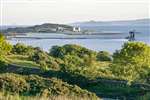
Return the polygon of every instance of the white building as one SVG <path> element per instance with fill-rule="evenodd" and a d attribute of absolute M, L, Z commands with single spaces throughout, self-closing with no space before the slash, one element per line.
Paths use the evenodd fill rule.
<path fill-rule="evenodd" d="M 80 32 L 81 31 L 80 27 L 73 27 L 73 32 Z"/>

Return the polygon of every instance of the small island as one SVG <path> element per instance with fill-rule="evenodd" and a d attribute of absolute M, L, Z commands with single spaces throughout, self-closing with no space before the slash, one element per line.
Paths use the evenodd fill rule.
<path fill-rule="evenodd" d="M 45 23 L 41 25 L 37 25 L 25 27 L 16 27 L 12 28 L 2 29 L 0 31 L 4 33 L 56 33 L 71 32 L 80 32 L 81 31 L 80 27 L 76 27 L 68 25 L 60 24 Z"/>

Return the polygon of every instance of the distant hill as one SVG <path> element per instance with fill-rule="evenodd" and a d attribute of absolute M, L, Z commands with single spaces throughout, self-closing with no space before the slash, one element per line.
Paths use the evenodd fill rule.
<path fill-rule="evenodd" d="M 47 33 L 56 32 L 58 27 L 63 29 L 67 31 L 71 31 L 73 27 L 68 25 L 58 24 L 46 23 L 41 25 L 27 26 L 26 27 L 24 26 L 15 27 L 13 26 L 14 27 L 4 26 L 6 27 L 2 26 L 4 27 L 0 26 L 2 27 L 0 31 L 4 33 L 12 32 L 19 33 L 26 33 L 31 32 L 36 33 L 40 32 Z"/>
<path fill-rule="evenodd" d="M 23 27 L 27 27 L 27 25 L 0 25 L 0 30 L 5 30 L 9 28 L 10 28 Z"/>
<path fill-rule="evenodd" d="M 128 20 L 114 21 L 93 21 L 79 22 L 72 23 L 71 25 L 80 26 L 100 26 L 115 25 L 150 25 L 150 19 L 139 19 L 135 20 Z"/>

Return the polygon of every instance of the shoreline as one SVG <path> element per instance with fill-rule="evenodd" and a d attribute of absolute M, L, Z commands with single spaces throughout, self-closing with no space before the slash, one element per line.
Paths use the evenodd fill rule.
<path fill-rule="evenodd" d="M 115 37 L 10 37 L 6 38 L 9 40 L 10 39 L 14 39 L 12 38 L 17 39 L 122 39 L 127 40 L 129 39 Z"/>

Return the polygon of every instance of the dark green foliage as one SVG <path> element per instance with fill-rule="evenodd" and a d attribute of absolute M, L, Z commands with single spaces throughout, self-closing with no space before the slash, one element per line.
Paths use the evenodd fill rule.
<path fill-rule="evenodd" d="M 135 99 L 138 100 L 149 100 L 150 98 L 150 92 L 147 93 L 143 96 L 139 96 Z"/>
<path fill-rule="evenodd" d="M 5 38 L 1 33 L 0 35 L 0 56 L 2 56 L 2 55 L 10 53 L 10 52 L 12 48 L 12 46 L 7 42 L 6 42 Z"/>
<path fill-rule="evenodd" d="M 45 70 L 51 69 L 58 70 L 59 69 L 59 65 L 56 61 L 55 58 L 54 58 L 50 56 L 45 52 L 40 50 L 36 50 L 33 54 L 29 56 L 29 59 L 36 62 L 38 64 L 40 64 L 41 68 Z"/>
<path fill-rule="evenodd" d="M 14 54 L 27 55 L 32 55 L 30 54 L 34 53 L 34 48 L 30 46 L 27 46 L 23 44 L 19 43 L 17 43 L 17 44 L 13 46 L 12 53 Z"/>
<path fill-rule="evenodd" d="M 111 54 L 110 56 L 109 52 L 103 51 L 99 51 L 101 52 L 98 52 L 97 56 L 97 60 L 102 61 L 111 61 Z"/>
<path fill-rule="evenodd" d="M 36 53 L 35 51 L 33 55 L 30 55 L 30 59 L 33 61 L 38 62 L 36 63 L 40 63 L 40 61 L 44 61 L 47 62 L 49 60 L 49 56 L 43 51 L 36 51 Z"/>
<path fill-rule="evenodd" d="M 122 49 L 118 51 L 116 51 L 113 55 L 113 65 L 109 68 L 111 68 L 111 70 L 115 76 L 121 78 L 121 77 L 128 80 L 132 81 L 136 80 L 145 79 L 148 75 L 150 72 L 150 46 L 149 46 L 146 44 L 139 42 L 127 42 L 129 43 L 125 43 Z"/>
<path fill-rule="evenodd" d="M 47 68 L 53 70 L 60 70 L 60 63 L 62 63 L 58 61 L 62 61 L 57 59 L 56 59 L 52 57 L 49 57 L 49 60 L 45 63 L 47 63 Z"/>
<path fill-rule="evenodd" d="M 5 60 L 4 59 L 5 55 L 9 54 L 12 48 L 12 46 L 8 43 L 6 42 L 5 38 L 1 33 L 0 36 L 0 67 L 5 66 Z"/>
<path fill-rule="evenodd" d="M 23 27 L 9 28 L 5 30 L 2 30 L 2 32 L 7 33 L 31 33 L 29 32 L 36 33 L 42 33 L 40 32 L 45 33 L 52 33 L 57 32 L 53 29 L 57 29 L 59 27 L 65 28 L 65 30 L 72 31 L 72 28 L 74 27 L 67 25 L 59 24 L 45 23 L 41 25 L 36 25 L 28 27 Z"/>
<path fill-rule="evenodd" d="M 8 74 L 4 74 L 0 75 L 0 86 L 1 91 L 4 90 L 10 92 L 19 93 L 22 95 L 44 95 L 48 96 L 53 95 L 66 95 L 71 96 L 69 95 L 83 96 L 95 98 L 96 96 L 85 90 L 82 90 L 80 87 L 87 89 L 101 96 L 102 95 L 111 96 L 115 95 L 123 97 L 128 97 L 128 95 L 137 96 L 141 91 L 144 95 L 146 92 L 145 85 L 143 87 L 142 83 L 139 88 L 138 85 L 133 85 L 132 83 L 142 82 L 147 85 L 149 90 L 150 62 L 150 46 L 143 43 L 135 42 L 128 42 L 130 43 L 125 43 L 121 50 L 115 52 L 112 57 L 108 52 L 102 51 L 98 52 L 98 53 L 80 46 L 71 44 L 72 45 L 57 46 L 53 46 L 49 53 L 43 51 L 39 48 L 35 48 L 27 46 L 20 44 L 16 44 L 13 48 L 12 53 L 21 55 L 26 57 L 25 61 L 30 61 L 36 64 L 40 68 L 24 67 L 13 65 L 8 66 L 1 68 L 1 72 L 11 72 L 20 74 L 22 75 Z M 9 50 L 1 49 L 2 52 L 6 50 L 7 54 Z M 1 66 L 5 58 L 3 61 L 1 58 L 0 62 Z M 56 79 L 58 78 L 63 80 L 63 81 Z M 43 77 L 36 76 L 38 75 L 43 76 Z M 36 75 L 30 75 L 34 73 Z M 48 78 L 50 77 L 56 77 L 54 78 Z M 68 85 L 72 83 L 74 85 Z M 42 69 L 47 71 L 40 70 Z M 70 83 L 68 84 L 64 82 Z M 26 75 L 28 76 L 21 76 Z"/>
<path fill-rule="evenodd" d="M 91 73 L 88 71 L 91 71 L 96 72 L 93 70 L 95 67 L 94 63 L 96 62 L 96 55 L 97 53 L 91 50 L 87 49 L 84 47 L 72 44 L 70 45 L 68 44 L 61 47 L 59 46 L 53 46 L 52 49 L 51 49 L 49 54 L 54 57 L 57 58 L 62 59 L 60 60 L 64 61 L 59 64 L 61 69 L 61 71 L 75 73 L 81 74 L 86 76 L 86 74 Z"/>
<path fill-rule="evenodd" d="M 130 64 L 128 63 L 133 64 L 142 65 L 149 66 L 150 64 L 150 59 L 149 61 L 150 55 L 150 46 L 144 43 L 140 42 L 127 42 L 129 43 L 125 43 L 122 48 L 121 50 L 117 51 L 113 54 L 113 62 L 115 63 Z"/>
<path fill-rule="evenodd" d="M 29 90 L 29 86 L 25 80 L 18 75 L 8 73 L 6 74 L 1 74 L 0 77 L 0 89 L 1 91 L 5 91 L 15 93 L 24 93 Z"/>
<path fill-rule="evenodd" d="M 10 74 L 0 74 L 0 90 L 3 91 L 8 91 L 14 94 L 17 93 L 19 93 L 21 95 L 32 95 L 34 96 L 39 95 L 43 96 L 43 95 L 48 97 L 49 96 L 56 96 L 62 95 L 71 96 L 88 97 L 92 99 L 92 100 L 96 100 L 98 99 L 95 94 L 92 93 L 82 89 L 79 87 L 75 85 L 70 85 L 58 79 L 54 78 L 43 78 L 36 75 L 23 76 L 9 73 Z"/>
<path fill-rule="evenodd" d="M 62 58 L 65 52 L 66 51 L 62 50 L 64 49 L 58 46 L 53 46 L 50 51 L 50 55 L 54 57 L 57 57 Z"/>
<path fill-rule="evenodd" d="M 5 61 L 1 58 L 0 59 L 0 67 L 2 67 L 6 66 L 6 65 Z"/>
<path fill-rule="evenodd" d="M 30 58 L 31 60 L 36 62 L 36 63 L 40 64 L 41 68 L 45 70 L 47 69 L 47 62 L 49 61 L 49 57 L 44 51 L 38 50 L 37 51 L 33 53 L 33 54 L 29 56 L 29 60 Z"/>
<path fill-rule="evenodd" d="M 50 51 L 50 55 L 54 57 L 57 57 L 62 58 L 66 55 L 72 55 L 77 56 L 82 58 L 86 55 L 91 56 L 96 56 L 96 52 L 95 52 L 84 47 L 73 44 L 68 44 L 61 47 L 59 46 L 53 46 Z"/>
<path fill-rule="evenodd" d="M 83 66 L 84 68 L 84 63 L 83 59 L 80 58 L 76 56 L 70 55 L 66 55 L 66 57 L 65 55 L 63 59 L 64 63 L 62 64 L 63 66 L 61 68 L 62 71 L 67 71 L 71 72 L 77 70 L 78 69 L 82 69 Z"/>

